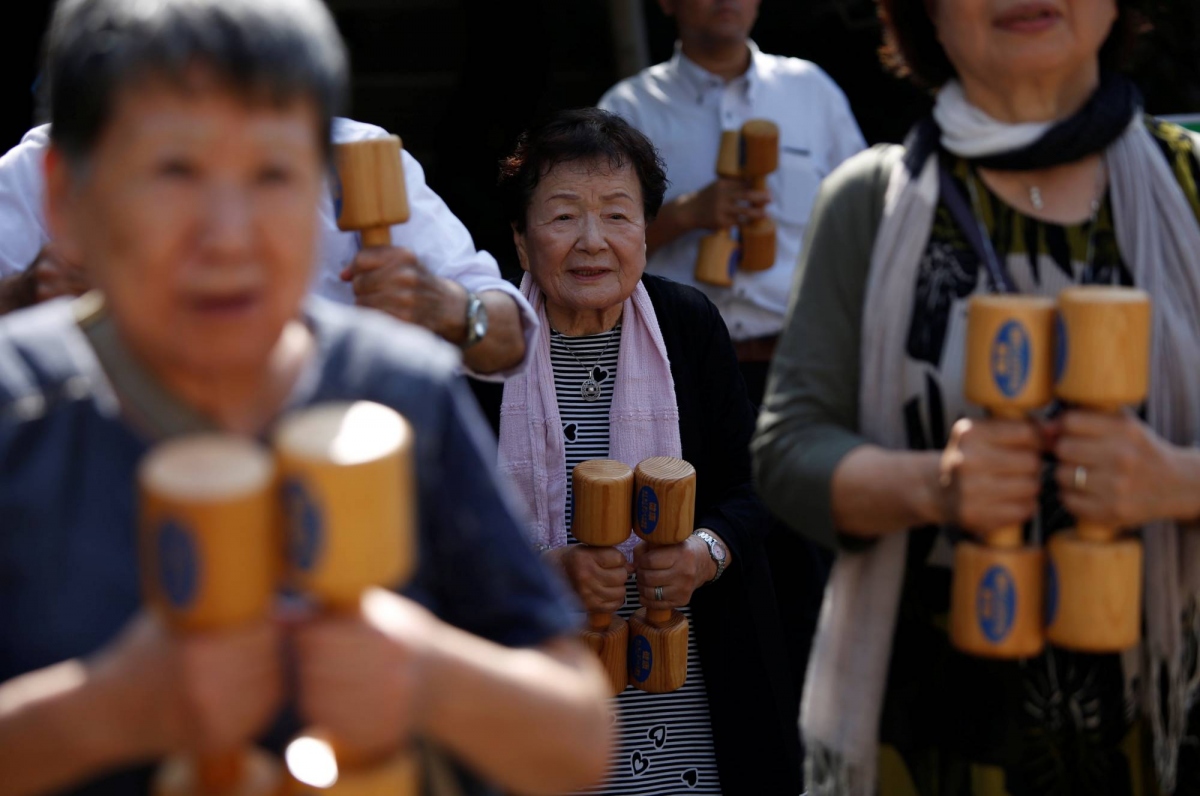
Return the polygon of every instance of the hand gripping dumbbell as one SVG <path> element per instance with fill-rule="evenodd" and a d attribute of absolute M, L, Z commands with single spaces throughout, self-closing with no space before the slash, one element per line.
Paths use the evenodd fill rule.
<path fill-rule="evenodd" d="M 396 135 L 382 138 L 335 145 L 334 154 L 339 186 L 335 200 L 338 228 L 344 231 L 360 231 L 363 247 L 391 246 L 390 225 L 406 222 L 410 214 L 407 200 L 401 156 L 402 142 Z"/>
<path fill-rule="evenodd" d="M 634 484 L 633 525 L 635 533 L 652 546 L 680 544 L 688 539 L 693 530 L 696 489 L 696 473 L 692 465 L 681 459 L 670 457 L 654 457 L 642 461 L 635 469 Z M 642 606 L 629 620 L 629 647 L 628 656 L 630 684 L 641 690 L 652 693 L 663 693 L 678 690 L 686 681 L 689 625 L 687 618 L 676 609 L 652 609 Z"/>
<path fill-rule="evenodd" d="M 724 228 L 701 238 L 695 268 L 695 278 L 698 282 L 721 287 L 732 287 L 732 273 L 737 266 L 738 242 L 732 238 L 730 228 Z M 741 140 L 739 131 L 723 131 L 721 138 L 716 167 L 718 177 L 732 179 L 741 178 Z"/>
<path fill-rule="evenodd" d="M 415 563 L 415 485 L 413 469 L 413 432 L 406 420 L 392 409 L 372 402 L 326 403 L 293 413 L 281 422 L 274 439 L 283 498 L 291 583 L 329 612 L 358 613 L 362 594 L 371 587 L 396 587 L 409 578 Z M 285 755 L 293 780 L 293 793 L 319 792 L 333 796 L 412 796 L 419 793 L 419 773 L 414 754 L 404 749 L 386 758 L 368 757 L 316 728 L 292 742 Z M 332 773 L 328 762 L 336 759 Z"/>
<path fill-rule="evenodd" d="M 741 174 L 752 190 L 767 191 L 766 178 L 778 168 L 779 152 L 779 129 L 775 123 L 762 119 L 754 119 L 746 122 L 741 129 Z M 749 272 L 763 271 L 773 267 L 776 259 L 776 225 L 769 215 L 743 224 L 739 228 L 741 247 L 740 269 Z"/>
<path fill-rule="evenodd" d="M 632 504 L 634 476 L 631 467 L 619 461 L 599 459 L 581 462 L 573 469 L 573 510 L 572 533 L 582 544 L 598 547 L 611 547 L 626 542 L 630 533 L 630 508 Z M 584 640 L 600 659 L 608 675 L 611 695 L 620 694 L 628 685 L 628 625 L 620 616 L 607 613 L 588 613 L 588 628 L 581 632 Z"/>
<path fill-rule="evenodd" d="M 989 532 L 981 542 L 963 539 L 955 548 L 949 637 L 956 648 L 971 655 L 1006 659 L 1033 657 L 1044 649 L 1044 591 L 1045 557 L 1041 546 L 1025 545 L 1022 526 L 1016 525 Z M 1049 403 L 1053 396 L 1053 373 L 1055 304 L 1048 298 L 1012 295 L 983 295 L 973 297 L 969 304 L 965 388 L 967 400 L 986 408 L 994 418 L 1023 419 L 1030 411 Z"/>
<path fill-rule="evenodd" d="M 274 463 L 269 453 L 255 442 L 232 435 L 213 433 L 184 436 L 158 445 L 142 460 L 138 474 L 141 507 L 139 537 L 144 592 L 147 604 L 174 632 L 216 632 L 263 619 L 268 615 L 279 572 L 277 548 L 277 506 Z M 153 790 L 156 796 L 274 796 L 283 780 L 281 765 L 263 750 L 246 748 L 226 750 L 199 758 L 172 757 L 157 770 Z"/>
<path fill-rule="evenodd" d="M 1142 585 L 1142 544 L 1135 538 L 1121 536 L 1121 529 L 1080 520 L 1075 529 L 1052 535 L 1047 545 L 1050 563 L 1048 640 L 1066 649 L 1097 653 L 1116 652 L 1135 646 L 1140 636 Z M 1059 295 L 1061 367 L 1056 393 L 1063 401 L 1099 412 L 1119 413 L 1123 407 L 1140 404 L 1148 393 L 1151 316 L 1150 297 L 1143 291 L 1126 288 L 1092 286 L 1068 288 Z"/>

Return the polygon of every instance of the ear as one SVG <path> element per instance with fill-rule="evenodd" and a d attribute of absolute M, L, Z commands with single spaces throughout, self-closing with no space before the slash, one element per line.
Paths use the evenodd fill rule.
<path fill-rule="evenodd" d="M 77 233 L 78 193 L 77 176 L 73 173 L 64 155 L 57 146 L 52 145 L 46 152 L 43 174 L 45 181 L 44 211 L 50 238 L 58 251 L 65 260 L 78 263 L 83 261 L 81 242 Z"/>
<path fill-rule="evenodd" d="M 511 225 L 514 243 L 522 270 L 528 272 L 530 270 L 527 250 L 526 237 L 524 233 L 519 232 L 516 225 Z"/>

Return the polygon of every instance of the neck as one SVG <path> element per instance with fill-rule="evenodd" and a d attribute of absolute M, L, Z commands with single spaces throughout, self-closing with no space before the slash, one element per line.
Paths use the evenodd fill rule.
<path fill-rule="evenodd" d="M 623 303 L 600 310 L 585 310 L 581 311 L 571 310 L 547 302 L 545 306 L 546 315 L 551 327 L 563 335 L 575 337 L 602 333 L 613 329 L 621 318 Z"/>
<path fill-rule="evenodd" d="M 681 39 L 683 55 L 710 73 L 728 81 L 732 80 L 744 74 L 749 69 L 751 61 L 751 51 L 744 39 L 715 41 L 695 36 L 682 35 Z"/>
<path fill-rule="evenodd" d="M 1067 76 L 1049 75 L 1005 83 L 992 80 L 976 80 L 965 74 L 961 77 L 965 97 L 970 103 L 998 121 L 1011 124 L 1055 122 L 1067 118 L 1080 110 L 1100 85 L 1099 64 L 1093 63 L 1087 68 Z"/>
<path fill-rule="evenodd" d="M 210 419 L 222 430 L 255 436 L 263 430 L 282 408 L 313 351 L 314 341 L 307 327 L 299 321 L 292 321 L 285 327 L 266 364 L 250 368 L 197 370 L 193 368 L 158 370 L 155 375 L 165 389 L 182 402 Z"/>

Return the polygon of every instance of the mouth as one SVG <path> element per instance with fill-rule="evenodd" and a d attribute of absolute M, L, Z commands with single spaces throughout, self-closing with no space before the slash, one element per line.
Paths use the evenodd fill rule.
<path fill-rule="evenodd" d="M 200 316 L 217 320 L 231 320 L 246 316 L 257 308 L 261 301 L 263 295 L 257 290 L 237 290 L 239 291 L 208 292 L 191 295 L 185 299 L 188 308 Z"/>
<path fill-rule="evenodd" d="M 577 279 L 587 281 L 599 280 L 611 272 L 611 269 L 605 268 L 574 268 L 569 271 L 570 275 Z"/>
<path fill-rule="evenodd" d="M 1017 5 L 1006 11 L 995 19 L 994 23 L 996 27 L 1009 32 L 1020 33 L 1035 33 L 1043 31 L 1057 24 L 1063 17 L 1062 13 L 1054 4 L 1047 2 L 1028 2 Z"/>

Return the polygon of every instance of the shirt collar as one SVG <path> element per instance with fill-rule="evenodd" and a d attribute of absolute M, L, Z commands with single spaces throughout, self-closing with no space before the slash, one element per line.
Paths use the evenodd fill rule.
<path fill-rule="evenodd" d="M 674 53 L 669 62 L 669 68 L 681 81 L 685 87 L 701 101 L 706 91 L 725 85 L 722 78 L 709 72 L 683 54 L 681 41 L 676 40 Z M 748 38 L 747 43 L 751 55 L 749 67 L 745 73 L 728 82 L 732 84 L 741 83 L 747 99 L 753 101 L 758 90 L 758 85 L 762 82 L 763 62 L 764 57 L 758 45 Z"/>

